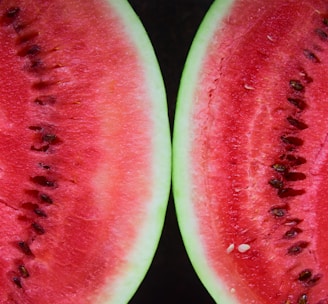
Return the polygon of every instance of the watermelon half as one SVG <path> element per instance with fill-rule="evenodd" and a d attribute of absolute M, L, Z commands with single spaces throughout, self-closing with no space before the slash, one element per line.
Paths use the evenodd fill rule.
<path fill-rule="evenodd" d="M 0 5 L 0 234 L 0 304 L 66 304 L 127 303 L 142 280 L 152 260 L 162 229 L 170 187 L 170 137 L 165 94 L 161 75 L 151 44 L 138 18 L 126 1 L 82 0 L 1 0 Z"/>
<path fill-rule="evenodd" d="M 234 0 L 214 2 L 203 22 L 192 45 L 183 74 L 179 92 L 173 139 L 173 187 L 179 224 L 187 251 L 198 275 L 217 303 L 269 304 L 328 304 L 328 269 L 326 232 L 328 225 L 327 207 L 328 145 L 328 86 L 328 2 L 321 0 Z"/>

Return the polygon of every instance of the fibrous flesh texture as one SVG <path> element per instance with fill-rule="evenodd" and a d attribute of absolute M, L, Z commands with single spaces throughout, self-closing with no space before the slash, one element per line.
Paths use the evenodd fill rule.
<path fill-rule="evenodd" d="M 162 84 L 152 50 L 141 25 L 129 6 L 122 1 L 35 1 L 5 0 L 0 2 L 0 210 L 1 217 L 0 234 L 0 303 L 36 304 L 41 303 L 81 304 L 92 303 L 125 303 L 139 284 L 151 260 L 163 221 L 166 198 L 169 186 L 169 139 Z M 160 158 L 161 168 L 156 167 Z"/>
<path fill-rule="evenodd" d="M 246 1 L 215 2 L 195 41 L 183 77 L 179 97 L 174 144 L 175 165 L 174 184 L 180 225 L 188 251 L 197 270 L 214 298 L 221 303 L 247 303 L 318 304 L 328 303 L 328 271 L 326 231 L 328 223 L 327 216 L 327 177 L 328 91 L 327 87 L 328 43 L 328 6 L 326 1 L 313 0 L 309 1 Z M 183 130 L 188 130 L 189 134 L 182 135 Z"/>

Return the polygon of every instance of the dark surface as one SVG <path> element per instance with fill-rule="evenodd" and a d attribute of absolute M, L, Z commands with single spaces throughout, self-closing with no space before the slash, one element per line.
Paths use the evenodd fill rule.
<path fill-rule="evenodd" d="M 170 122 L 172 131 L 176 100 L 179 83 L 184 63 L 192 41 L 198 27 L 213 0 L 129 0 L 130 3 L 141 20 L 152 42 L 161 68 L 166 88 Z M 169 303 L 190 304 L 213 304 L 214 302 L 200 282 L 193 269 L 185 252 L 179 232 L 173 203 L 173 199 L 171 194 L 164 229 L 158 249 L 148 274 L 130 303 L 131 304 L 165 304 Z"/>

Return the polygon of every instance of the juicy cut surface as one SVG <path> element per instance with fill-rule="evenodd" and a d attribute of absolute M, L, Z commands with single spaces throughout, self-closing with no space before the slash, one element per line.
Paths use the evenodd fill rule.
<path fill-rule="evenodd" d="M 41 303 L 96 303 L 106 286 L 108 295 L 117 275 L 127 259 L 127 254 L 134 244 L 136 236 L 136 229 L 145 218 L 143 203 L 150 193 L 149 184 L 151 146 L 149 133 L 144 130 L 150 130 L 149 108 L 150 102 L 145 90 L 142 71 L 134 47 L 126 36 L 125 29 L 115 11 L 110 9 L 104 1 L 0 1 L 0 220 L 0 303 L 36 304 Z"/>
<path fill-rule="evenodd" d="M 226 284 L 226 290 L 241 303 L 282 303 L 287 304 L 328 303 L 328 269 L 326 232 L 328 207 L 327 202 L 328 102 L 328 77 L 326 72 L 328 65 L 328 4 L 324 1 L 278 1 L 235 1 L 211 41 L 200 71 L 200 79 L 195 90 L 195 104 L 192 111 L 193 135 L 191 146 L 193 173 L 192 181 L 196 189 L 193 196 L 195 212 L 199 218 L 199 231 L 210 265 Z"/>

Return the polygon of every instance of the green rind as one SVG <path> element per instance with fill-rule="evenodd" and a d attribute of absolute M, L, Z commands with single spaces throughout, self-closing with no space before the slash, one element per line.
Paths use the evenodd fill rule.
<path fill-rule="evenodd" d="M 157 248 L 163 227 L 169 195 L 171 179 L 171 142 L 165 89 L 159 65 L 151 43 L 147 34 L 140 20 L 130 5 L 126 0 L 106 0 L 116 11 L 125 25 L 125 32 L 136 47 L 140 60 L 145 70 L 147 84 L 153 105 L 149 114 L 153 121 L 153 128 L 152 145 L 153 149 L 152 156 L 153 180 L 148 181 L 153 184 L 153 193 L 152 200 L 148 202 L 147 219 L 142 227 L 136 227 L 139 231 L 139 236 L 132 251 L 127 258 L 125 268 L 121 270 L 121 274 L 114 283 L 113 281 L 108 282 L 108 287 L 99 298 L 97 303 L 108 304 L 126 304 L 137 290 L 149 268 Z"/>
<path fill-rule="evenodd" d="M 228 304 L 234 304 L 239 302 L 233 297 L 233 291 L 229 291 L 221 280 L 217 276 L 207 261 L 202 241 L 200 237 L 199 228 L 192 199 L 193 191 L 193 184 L 191 179 L 192 173 L 191 146 L 191 142 L 193 135 L 192 114 L 195 92 L 200 75 L 203 61 L 206 56 L 207 50 L 212 41 L 214 32 L 218 29 L 222 20 L 226 15 L 232 5 L 234 0 L 216 0 L 211 6 L 200 26 L 195 37 L 189 52 L 183 72 L 178 95 L 176 112 L 174 124 L 173 145 L 173 191 L 178 221 L 184 244 L 192 264 L 200 279 L 210 294 L 217 303 Z"/>

